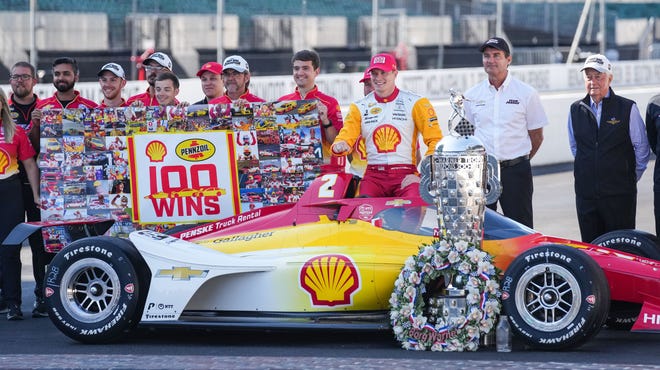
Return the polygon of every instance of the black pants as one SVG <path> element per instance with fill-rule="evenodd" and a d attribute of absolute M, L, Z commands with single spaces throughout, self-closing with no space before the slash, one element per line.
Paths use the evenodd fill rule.
<path fill-rule="evenodd" d="M 31 248 L 32 256 L 33 275 L 35 280 L 35 297 L 39 300 L 43 299 L 43 284 L 45 277 L 46 268 L 54 256 L 54 254 L 45 251 L 41 232 L 34 232 L 29 238 L 29 243 Z M 27 221 L 41 221 L 41 216 L 40 211 L 35 204 L 32 194 L 31 188 L 29 184 L 23 183 L 22 187 L 23 191 L 24 207 Z"/>
<path fill-rule="evenodd" d="M 576 196 L 576 207 L 581 236 L 583 242 L 590 242 L 599 236 L 607 232 L 622 229 L 634 229 L 636 221 L 636 207 L 637 193 L 629 195 L 606 197 L 598 199 L 586 199 Z"/>
<path fill-rule="evenodd" d="M 0 213 L 0 241 L 4 241 L 6 237 L 15 226 L 24 221 L 25 216 L 21 185 L 21 182 L 17 175 L 9 179 L 0 181 L 0 200 L 3 205 L 3 209 Z M 6 302 L 21 305 L 21 274 L 20 245 L 2 245 L 0 248 L 0 264 L 2 267 L 2 293 Z"/>
<path fill-rule="evenodd" d="M 523 160 L 512 166 L 500 168 L 500 179 L 502 186 L 502 192 L 498 201 L 487 206 L 496 211 L 498 202 L 504 215 L 533 229 L 533 210 L 532 206 L 533 188 L 533 183 L 530 160 Z"/>
<path fill-rule="evenodd" d="M 660 237 L 660 192 L 655 192 L 654 190 L 654 208 L 655 222 L 655 226 L 656 236 Z"/>

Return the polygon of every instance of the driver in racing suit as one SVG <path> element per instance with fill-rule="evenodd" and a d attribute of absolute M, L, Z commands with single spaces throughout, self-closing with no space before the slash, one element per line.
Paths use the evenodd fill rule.
<path fill-rule="evenodd" d="M 393 196 L 402 197 L 410 197 L 419 196 L 419 174 L 415 165 L 417 158 L 418 137 L 420 132 L 428 148 L 426 155 L 432 154 L 442 135 L 434 109 L 428 99 L 407 91 L 398 89 L 394 83 L 398 73 L 394 57 L 389 54 L 378 54 L 372 58 L 368 69 L 375 88 L 374 93 L 366 96 L 351 105 L 343 127 L 336 138 L 332 148 L 334 155 L 348 155 L 361 134 L 365 139 L 368 166 L 359 187 L 360 196 L 379 197 Z"/>

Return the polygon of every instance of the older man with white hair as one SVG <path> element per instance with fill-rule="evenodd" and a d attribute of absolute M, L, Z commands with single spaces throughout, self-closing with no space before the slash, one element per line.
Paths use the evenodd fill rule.
<path fill-rule="evenodd" d="M 588 57 L 580 71 L 584 79 L 587 95 L 571 105 L 568 120 L 569 143 L 574 159 L 574 171 L 577 214 L 582 241 L 590 242 L 604 233 L 619 229 L 634 229 L 636 221 L 637 182 L 641 177 L 649 161 L 650 151 L 643 120 L 636 103 L 629 99 L 616 95 L 610 86 L 613 79 L 613 65 L 605 56 L 597 54 Z"/>

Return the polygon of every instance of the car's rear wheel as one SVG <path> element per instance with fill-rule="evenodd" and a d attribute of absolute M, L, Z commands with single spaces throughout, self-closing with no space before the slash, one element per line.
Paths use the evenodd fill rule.
<path fill-rule="evenodd" d="M 609 305 L 609 289 L 605 275 L 600 266 L 588 256 L 579 250 L 562 245 L 549 245 L 530 249 L 518 256 L 511 264 L 505 273 L 502 283 L 502 304 L 504 311 L 509 317 L 513 332 L 530 346 L 541 349 L 552 350 L 579 346 L 598 333 L 606 318 Z"/>
<path fill-rule="evenodd" d="M 593 244 L 643 257 L 649 258 L 660 261 L 660 248 L 657 237 L 653 234 L 637 230 L 617 230 L 602 235 L 590 243 Z M 610 307 L 609 315 L 606 324 L 609 328 L 620 330 L 630 330 L 634 324 L 641 310 L 642 305 L 638 303 L 618 301 L 612 301 Z"/>
<path fill-rule="evenodd" d="M 145 274 L 138 271 L 134 261 L 125 250 L 127 241 L 116 238 L 104 237 L 94 237 L 81 239 L 72 243 L 57 254 L 49 266 L 45 287 L 46 302 L 49 308 L 49 316 L 57 328 L 71 338 L 84 343 L 100 343 L 113 341 L 123 337 L 137 324 L 144 301 L 141 290 Z"/>

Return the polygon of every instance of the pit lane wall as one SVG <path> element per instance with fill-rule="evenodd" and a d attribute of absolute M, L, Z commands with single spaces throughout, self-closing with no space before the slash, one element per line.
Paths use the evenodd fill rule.
<path fill-rule="evenodd" d="M 541 148 L 532 161 L 532 165 L 546 165 L 571 162 L 572 158 L 568 144 L 566 123 L 570 104 L 586 95 L 580 71 L 581 64 L 551 64 L 540 65 L 510 66 L 512 73 L 538 90 L 550 122 L 544 131 L 545 139 Z M 461 68 L 455 69 L 400 71 L 397 81 L 398 87 L 416 92 L 429 98 L 435 106 L 444 132 L 447 130 L 447 121 L 451 113 L 447 100 L 450 87 L 463 92 L 486 77 L 482 68 Z M 614 78 L 612 86 L 616 93 L 636 101 L 643 115 L 651 97 L 660 92 L 660 60 L 648 61 L 622 61 L 614 63 Z M 362 85 L 358 82 L 363 73 L 345 73 L 343 74 L 320 74 L 317 80 L 320 90 L 337 98 L 345 113 L 350 103 L 362 97 Z M 289 71 L 284 71 L 282 76 L 252 76 L 250 86 L 251 92 L 269 101 L 277 98 L 293 90 L 295 86 Z M 197 78 L 181 79 L 181 92 L 178 97 L 180 101 L 196 102 L 202 98 L 200 83 Z M 93 82 L 77 83 L 76 88 L 81 91 L 82 95 L 95 101 L 100 101 L 102 97 L 98 82 Z M 125 97 L 145 91 L 148 84 L 144 81 L 129 81 L 124 90 Z M 51 96 L 55 90 L 52 84 L 38 84 L 35 90 L 41 97 Z M 5 91 L 10 92 L 9 85 L 3 85 Z"/>

